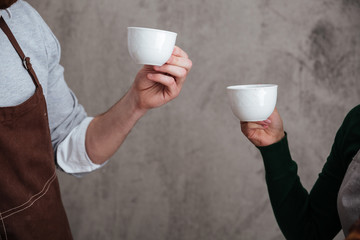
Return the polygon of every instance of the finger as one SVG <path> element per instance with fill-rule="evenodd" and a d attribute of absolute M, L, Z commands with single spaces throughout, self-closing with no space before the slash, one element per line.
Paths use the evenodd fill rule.
<path fill-rule="evenodd" d="M 252 122 L 240 121 L 241 124 L 248 124 L 252 126 L 255 125 L 261 125 L 261 126 L 265 125 L 269 125 L 271 122 L 271 120 L 269 119 L 265 119 L 267 120 L 261 121 Z"/>
<path fill-rule="evenodd" d="M 186 77 L 187 73 L 186 69 L 178 66 L 166 64 L 161 66 L 154 66 L 154 70 L 160 72 L 168 74 L 173 76 L 177 78 L 182 78 Z"/>
<path fill-rule="evenodd" d="M 263 123 L 268 125 L 272 123 L 273 122 L 269 119 L 267 119 L 263 121 Z"/>
<path fill-rule="evenodd" d="M 186 69 L 187 72 L 189 72 L 192 66 L 192 61 L 190 59 L 182 57 L 177 57 L 179 56 L 172 55 L 167 62 L 167 64 L 178 66 Z"/>
<path fill-rule="evenodd" d="M 173 55 L 180 57 L 188 58 L 188 54 L 180 48 L 177 46 L 175 46 L 172 54 Z"/>
<path fill-rule="evenodd" d="M 268 127 L 265 126 L 265 127 L 259 124 L 255 123 L 245 122 L 241 122 L 241 130 L 244 135 L 248 138 L 252 138 L 256 132 L 264 130 Z"/>
<path fill-rule="evenodd" d="M 175 79 L 171 76 L 166 75 L 159 73 L 149 73 L 148 75 L 147 73 L 147 78 L 152 81 L 159 83 L 167 87 L 172 90 L 176 88 L 176 83 Z"/>
<path fill-rule="evenodd" d="M 260 125 L 261 125 L 265 127 L 266 125 L 266 127 L 270 125 L 271 124 L 271 120 L 269 119 L 267 119 L 263 121 L 252 122 Z"/>
<path fill-rule="evenodd" d="M 241 128 L 244 129 L 254 130 L 257 129 L 263 129 L 268 127 L 268 125 L 263 122 L 240 122 L 241 124 Z"/>

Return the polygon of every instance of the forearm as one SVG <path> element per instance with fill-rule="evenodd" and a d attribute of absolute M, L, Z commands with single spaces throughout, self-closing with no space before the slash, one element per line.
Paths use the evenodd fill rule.
<path fill-rule="evenodd" d="M 260 148 L 264 161 L 266 173 L 266 180 L 273 210 L 277 221 L 284 235 L 288 239 L 330 239 L 335 236 L 339 229 L 334 218 L 336 218 L 333 213 L 334 208 L 336 216 L 336 208 L 333 203 L 329 203 L 330 200 L 320 194 L 321 189 L 325 189 L 328 184 L 326 181 L 318 182 L 317 187 L 313 189 L 311 196 L 303 187 L 297 173 L 297 165 L 292 159 L 289 150 L 286 137 L 279 142 L 271 146 Z M 332 192 L 334 190 L 327 189 Z"/>
<path fill-rule="evenodd" d="M 85 140 L 86 150 L 90 159 L 97 164 L 101 164 L 111 157 L 121 145 L 130 131 L 139 119 L 145 114 L 148 109 L 159 107 L 165 104 L 178 96 L 185 81 L 187 75 L 191 68 L 192 63 L 185 52 L 178 47 L 175 47 L 171 56 L 167 63 L 159 67 L 147 65 L 143 66 L 136 76 L 133 84 L 131 88 L 124 97 L 107 112 L 94 118 L 90 124 L 87 131 Z"/>
<path fill-rule="evenodd" d="M 298 191 L 293 191 L 300 188 L 297 173 L 297 167 L 296 163 L 292 161 L 289 151 L 287 147 L 286 139 L 282 139 L 281 141 L 267 147 L 261 147 L 259 148 L 263 157 L 266 174 L 266 181 L 270 199 L 275 216 L 280 228 L 285 236 L 290 239 L 294 239 L 293 236 L 296 236 L 298 231 L 303 228 L 297 222 L 299 216 L 303 215 L 304 207 L 300 208 L 291 201 L 298 201 L 300 197 L 302 200 L 308 196 L 306 192 L 302 193 Z M 306 204 L 305 200 L 302 204 Z M 299 196 L 295 195 L 299 194 Z"/>
<path fill-rule="evenodd" d="M 116 152 L 138 120 L 146 113 L 146 110 L 137 108 L 135 96 L 131 90 L 126 93 L 124 97 L 106 112 L 95 117 L 90 124 L 87 130 L 85 140 L 86 150 L 90 159 L 96 164 L 101 164 L 107 160 Z"/>

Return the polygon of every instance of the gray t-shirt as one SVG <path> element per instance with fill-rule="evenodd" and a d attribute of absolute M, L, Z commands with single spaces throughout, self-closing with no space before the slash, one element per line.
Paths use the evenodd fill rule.
<path fill-rule="evenodd" d="M 58 41 L 50 29 L 38 13 L 26 1 L 19 0 L 6 10 L 0 10 L 0 14 L 4 19 L 17 40 L 25 55 L 31 58 L 32 65 L 42 86 L 47 104 L 50 130 L 52 144 L 55 151 L 55 156 L 58 166 L 66 172 L 75 174 L 89 172 L 101 166 L 93 164 L 87 155 L 85 148 L 85 136 L 86 130 L 92 118 L 88 117 L 83 107 L 79 104 L 75 95 L 68 87 L 64 79 L 64 68 L 59 64 L 61 53 L 60 46 Z M 15 106 L 23 102 L 29 98 L 34 94 L 35 87 L 30 76 L 23 66 L 22 62 L 4 32 L 0 30 L 0 107 Z"/>

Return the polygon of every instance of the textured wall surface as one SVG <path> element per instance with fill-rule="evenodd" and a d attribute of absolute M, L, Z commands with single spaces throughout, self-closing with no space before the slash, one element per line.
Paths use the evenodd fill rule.
<path fill-rule="evenodd" d="M 90 115 L 96 115 L 106 110 L 126 92 L 140 67 L 132 62 L 127 51 L 127 26 L 141 26 L 170 30 L 178 33 L 177 44 L 189 53 L 194 65 L 180 96 L 168 105 L 151 111 L 137 124 L 121 148 L 105 167 L 81 179 L 59 173 L 64 202 L 75 239 L 80 240 L 116 239 L 133 240 L 156 240 L 283 239 L 272 212 L 264 179 L 264 168 L 259 152 L 242 135 L 239 124 L 229 108 L 225 89 L 227 85 L 253 83 L 279 83 L 278 107 L 288 133 L 292 155 L 299 165 L 299 173 L 305 187 L 310 190 L 329 153 L 336 132 L 347 112 L 360 102 L 359 76 L 360 72 L 360 2 L 356 0 L 228 0 L 224 1 L 208 0 L 130 0 L 46 0 L 29 0 L 50 26 L 62 45 L 62 62 L 68 84 L 73 90 Z"/>

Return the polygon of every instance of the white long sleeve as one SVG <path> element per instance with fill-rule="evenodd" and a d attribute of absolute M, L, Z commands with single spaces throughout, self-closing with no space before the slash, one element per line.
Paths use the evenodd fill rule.
<path fill-rule="evenodd" d="M 59 167 L 64 171 L 72 174 L 76 176 L 81 176 L 85 174 L 93 171 L 104 166 L 106 162 L 100 165 L 93 163 L 88 156 L 86 151 L 85 142 L 86 131 L 88 126 L 93 118 L 91 117 L 86 117 L 79 125 L 74 128 L 62 142 L 58 145 L 57 152 L 57 162 Z"/>

